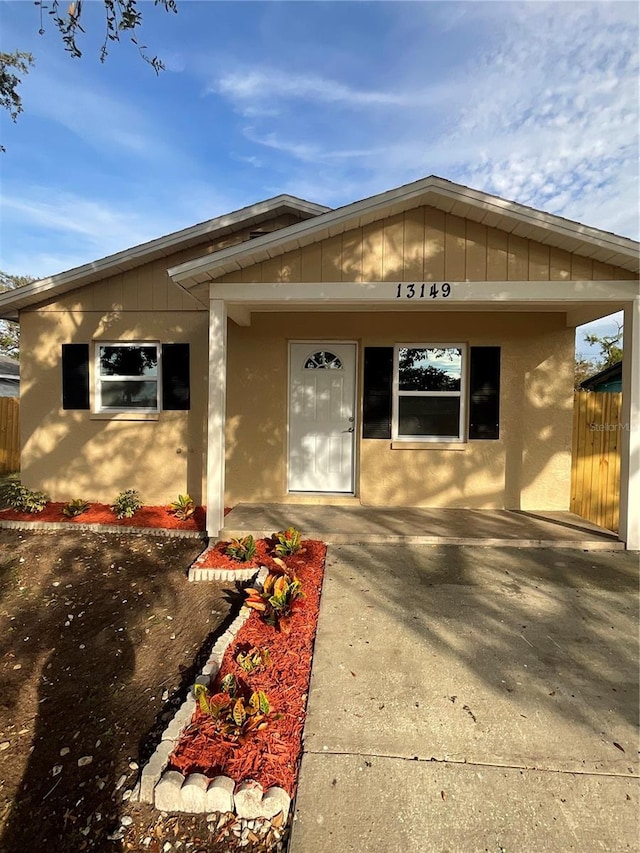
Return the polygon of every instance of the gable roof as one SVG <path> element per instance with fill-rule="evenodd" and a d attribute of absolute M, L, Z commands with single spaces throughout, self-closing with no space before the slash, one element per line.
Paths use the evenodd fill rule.
<path fill-rule="evenodd" d="M 292 225 L 250 242 L 231 247 L 169 269 L 169 275 L 186 289 L 279 255 L 419 206 L 428 205 L 460 217 L 469 219 L 530 239 L 634 272 L 639 270 L 639 245 L 636 241 L 550 214 L 434 176 L 426 178 L 319 215 L 310 220 Z"/>
<path fill-rule="evenodd" d="M 31 283 L 0 295 L 0 319 L 17 319 L 18 311 L 25 308 L 99 280 L 113 274 L 119 273 L 198 245 L 253 225 L 257 226 L 278 215 L 293 213 L 308 218 L 327 212 L 331 208 L 285 194 L 277 196 L 169 234 L 70 270 Z"/>

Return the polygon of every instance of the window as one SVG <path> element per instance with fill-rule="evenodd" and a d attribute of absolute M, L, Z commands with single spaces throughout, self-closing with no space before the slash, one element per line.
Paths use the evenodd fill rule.
<path fill-rule="evenodd" d="M 129 411 L 148 412 L 156 412 L 160 410 L 159 389 L 159 343 L 103 343 L 96 345 L 96 411 L 125 412 Z"/>
<path fill-rule="evenodd" d="M 339 357 L 329 351 L 317 351 L 307 359 L 304 365 L 304 369 L 342 369 L 342 363 Z"/>
<path fill-rule="evenodd" d="M 393 401 L 393 438 L 422 441 L 462 441 L 464 437 L 464 416 L 466 350 L 463 344 L 446 344 L 434 345 L 403 344 L 395 346 L 394 357 Z"/>

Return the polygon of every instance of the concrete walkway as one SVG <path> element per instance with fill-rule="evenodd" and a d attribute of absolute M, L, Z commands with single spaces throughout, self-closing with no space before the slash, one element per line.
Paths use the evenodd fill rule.
<path fill-rule="evenodd" d="M 270 504 L 241 504 L 232 509 L 225 519 L 225 526 L 218 538 L 223 539 L 251 534 L 258 538 L 271 535 L 274 531 L 292 525 L 303 531 L 305 538 L 318 538 L 331 544 L 368 543 L 392 543 L 466 545 L 571 548 L 585 550 L 625 548 L 615 535 L 569 512 L 540 512 L 495 510 L 396 508 L 370 508 L 352 502 L 340 505 Z"/>
<path fill-rule="evenodd" d="M 588 553 L 539 549 L 367 545 L 329 547 L 290 853 L 348 852 L 409 853 L 429 851 L 517 853 L 539 851 L 638 851 L 638 555 L 620 551 Z"/>

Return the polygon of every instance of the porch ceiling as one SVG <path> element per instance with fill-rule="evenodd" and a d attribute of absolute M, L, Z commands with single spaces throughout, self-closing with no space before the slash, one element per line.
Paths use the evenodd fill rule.
<path fill-rule="evenodd" d="M 352 302 L 337 305 L 324 302 L 314 302 L 302 304 L 283 303 L 248 303 L 228 302 L 227 309 L 229 317 L 239 325 L 250 325 L 250 315 L 257 313 L 307 313 L 311 311 L 315 313 L 367 313 L 384 311 L 394 313 L 459 313 L 463 312 L 480 313 L 557 313 L 566 314 L 567 326 L 574 327 L 605 317 L 624 308 L 624 303 L 580 303 L 571 305 L 571 311 L 566 304 L 551 304 L 543 302 L 526 303 L 526 306 L 496 301 L 489 303 L 454 303 L 417 306 L 409 311 L 406 305 Z"/>

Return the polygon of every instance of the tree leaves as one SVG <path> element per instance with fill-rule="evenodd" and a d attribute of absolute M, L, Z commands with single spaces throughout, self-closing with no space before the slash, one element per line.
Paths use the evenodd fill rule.
<path fill-rule="evenodd" d="M 157 74 L 166 67 L 160 58 L 146 54 L 147 47 L 138 43 L 137 34 L 142 24 L 142 13 L 138 7 L 138 0 L 103 0 L 106 30 L 104 40 L 99 52 L 100 61 L 104 62 L 108 54 L 109 42 L 119 42 L 121 34 L 127 34 L 144 61 L 150 65 Z M 34 59 L 31 53 L 17 50 L 11 53 L 0 52 L 0 108 L 6 109 L 14 122 L 23 110 L 21 97 L 17 91 L 23 77 L 34 63 Z M 59 0 L 36 0 L 35 5 L 39 7 L 41 24 L 39 34 L 44 35 L 43 11 L 47 10 L 61 36 L 66 51 L 73 57 L 78 59 L 82 57 L 82 51 L 78 43 L 79 36 L 86 34 L 82 24 L 83 8 L 83 0 L 76 0 L 69 5 L 65 12 L 61 10 Z M 177 0 L 155 0 L 154 5 L 158 5 L 168 12 L 177 13 Z M 0 145 L 0 151 L 5 151 L 4 147 Z"/>
<path fill-rule="evenodd" d="M 19 358 L 19 324 L 15 321 L 0 320 L 0 355 L 4 355 L 17 359 Z M 36 280 L 34 277 L 13 275 L 0 271 L 0 292 L 4 292 L 18 288 L 28 284 Z M 0 94 L 0 102 L 2 97 Z"/>

